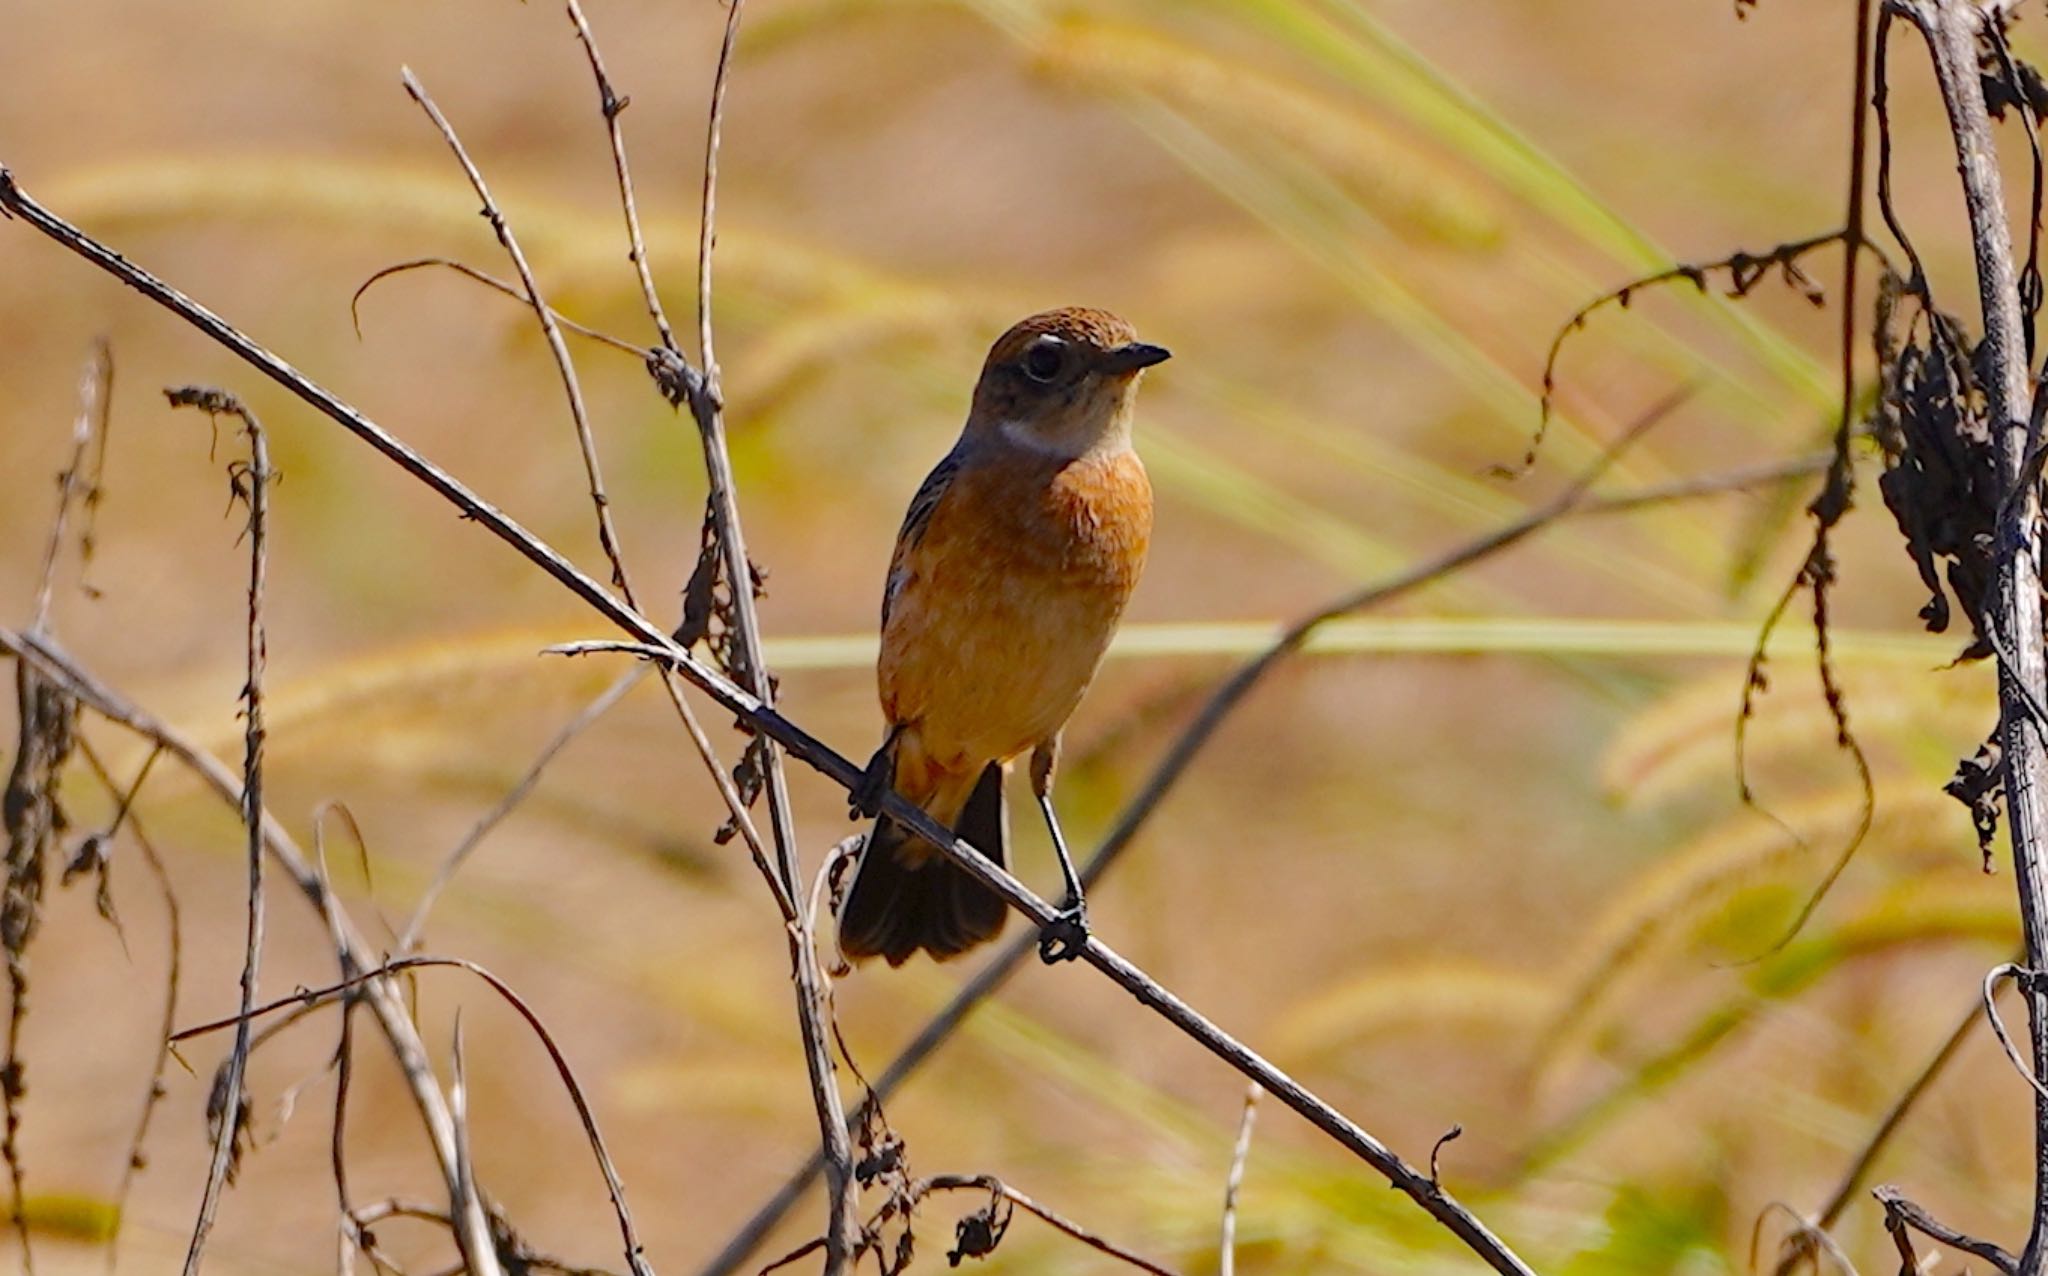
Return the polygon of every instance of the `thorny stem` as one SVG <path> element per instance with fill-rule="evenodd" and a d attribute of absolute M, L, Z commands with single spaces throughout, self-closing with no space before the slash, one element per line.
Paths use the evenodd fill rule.
<path fill-rule="evenodd" d="M 862 769 L 674 643 L 662 629 L 629 608 L 553 549 L 381 427 L 203 307 L 109 249 L 28 197 L 5 166 L 0 164 L 0 207 L 164 306 L 343 427 L 453 504 L 638 642 L 625 648 L 663 660 L 729 711 L 849 792 L 863 777 Z M 1081 952 L 1083 959 L 1220 1059 L 1267 1090 L 1386 1177 L 1498 1272 L 1532 1276 L 1531 1269 L 1462 1205 L 1373 1136 L 1239 1042 L 1098 940 L 1091 939 Z M 885 812 L 1042 927 L 1057 919 L 1051 905 L 893 793 L 882 803 Z M 0 629 L 0 648 L 32 651 L 17 636 Z M 1539 523 L 1512 531 L 1511 540 L 1528 535 Z M 744 594 L 747 577 L 742 575 L 735 593 Z M 836 1124 L 836 1138 L 845 1140 L 844 1124 Z"/>

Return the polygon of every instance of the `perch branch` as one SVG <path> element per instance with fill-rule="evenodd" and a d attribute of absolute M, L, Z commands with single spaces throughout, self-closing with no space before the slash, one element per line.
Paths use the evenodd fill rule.
<path fill-rule="evenodd" d="M 732 713 L 849 792 L 862 779 L 864 770 L 692 655 L 552 548 L 478 497 L 473 491 L 343 401 L 194 301 L 123 258 L 33 200 L 0 164 L 0 207 L 164 306 L 368 444 L 514 549 Z M 1079 954 L 1091 965 L 1215 1056 L 1264 1088 L 1383 1175 L 1498 1272 L 1531 1276 L 1531 1269 L 1465 1207 L 1354 1122 L 1232 1037 L 1097 939 L 1091 939 Z M 899 796 L 890 794 L 882 810 L 1042 927 L 1057 919 L 1053 907 Z M 0 646 L 35 652 L 15 635 L 0 629 Z M 846 1140 L 843 1117 L 826 1136 Z M 821 1062 L 829 1082 L 830 1058 L 813 1053 L 813 1068 Z M 1534 523 L 1506 535 L 1517 540 L 1536 529 Z M 735 593 L 744 595 L 747 576 L 739 576 Z M 1285 647 L 1298 646 L 1306 632 Z"/>
<path fill-rule="evenodd" d="M 1822 452 L 1790 465 L 1741 470 L 1675 485 L 1601 497 L 1588 494 L 1605 462 L 1559 499 L 1390 577 L 1344 594 L 1287 627 L 1267 649 L 1245 663 L 1212 694 L 1186 732 L 1178 738 L 1081 871 L 1083 884 L 1091 888 L 1115 865 L 1222 724 L 1269 671 L 1302 646 L 1323 625 L 1410 594 L 1518 544 L 1555 519 L 1639 508 L 1651 504 L 1741 490 L 1818 471 L 1832 463 L 1832 454 Z M 850 1119 L 858 1125 L 875 1101 L 885 1102 L 1037 949 L 1037 935 L 1026 933 L 1008 939 L 876 1077 L 872 1100 L 864 1101 Z M 814 1152 L 700 1270 L 699 1276 L 732 1276 L 801 1198 L 822 1169 Z"/>

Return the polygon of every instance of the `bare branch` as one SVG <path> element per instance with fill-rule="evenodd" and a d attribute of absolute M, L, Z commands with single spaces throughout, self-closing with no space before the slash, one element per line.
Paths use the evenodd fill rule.
<path fill-rule="evenodd" d="M 1820 289 L 1798 264 L 1805 256 L 1825 246 L 1845 241 L 1850 232 L 1839 229 L 1779 245 L 1760 254 L 1738 251 L 1716 261 L 1683 263 L 1632 279 L 1580 306 L 1555 332 L 1547 352 L 1541 382 L 1538 425 L 1517 465 L 1495 467 L 1496 477 L 1518 478 L 1533 468 L 1553 420 L 1557 385 L 1557 365 L 1568 338 L 1586 327 L 1596 313 L 1609 307 L 1627 309 L 1638 293 L 1670 283 L 1687 282 L 1704 294 L 1715 274 L 1728 276 L 1730 298 L 1744 298 L 1774 271 L 1816 306 L 1825 302 Z"/>
<path fill-rule="evenodd" d="M 2035 1076 L 2008 1033 L 1999 1014 L 1995 1001 L 1997 985 L 2008 977 L 2024 992 L 2030 991 L 2028 984 L 2036 975 L 2014 962 L 2007 962 L 1991 969 L 1984 978 L 1981 990 L 1983 1012 L 2007 1058 L 2022 1078 L 2043 1098 L 2048 1098 L 2048 1086 Z"/>
<path fill-rule="evenodd" d="M 730 0 L 708 111 L 701 205 L 697 294 L 700 376 L 689 403 L 701 440 L 709 489 L 707 508 L 730 589 L 739 668 L 731 671 L 763 708 L 772 710 L 775 688 L 764 658 L 754 595 L 755 572 L 746 547 L 723 424 L 720 376 L 713 343 L 712 288 L 720 140 L 734 51 L 745 0 Z M 828 1200 L 824 1273 L 833 1276 L 850 1267 L 858 1238 L 858 1189 L 844 1110 L 834 1073 L 826 975 L 819 960 L 810 918 L 799 910 L 788 926 L 800 1031 L 824 1160 Z M 798 908 L 804 881 L 782 756 L 767 731 L 760 740 L 780 893 L 792 909 Z"/>
<path fill-rule="evenodd" d="M 157 886 L 166 914 L 166 964 L 165 991 L 155 1051 L 148 1082 L 123 1163 L 120 1180 L 111 1202 L 116 1228 L 124 1221 L 135 1178 L 145 1166 L 145 1142 L 164 1090 L 162 1079 L 170 1057 L 170 1036 L 174 1029 L 182 969 L 182 923 L 177 897 L 162 857 L 132 807 L 142 781 L 162 750 L 153 747 L 136 780 L 123 791 L 92 745 L 81 734 L 78 751 L 108 794 L 121 794 L 128 827 Z M 107 1271 L 111 1276 L 118 1264 L 117 1235 L 106 1242 Z"/>
<path fill-rule="evenodd" d="M 483 204 L 482 212 L 520 277 L 528 304 L 533 308 L 561 377 L 568 401 L 597 519 L 600 546 L 611 564 L 613 585 L 632 598 L 581 388 L 561 331 L 508 222 L 493 199 L 481 173 L 467 153 L 452 126 L 409 68 L 401 68 L 405 89 L 441 133 Z"/>
<path fill-rule="evenodd" d="M 599 543 L 611 567 L 612 584 L 619 589 L 629 607 L 640 610 L 622 555 L 595 442 L 578 377 L 552 309 L 546 302 L 508 221 L 497 206 L 481 174 L 443 114 L 408 68 L 402 71 L 405 88 L 438 128 L 483 204 L 482 211 L 514 265 L 523 287 L 523 298 L 535 312 L 564 387 L 596 517 Z M 734 825 L 745 838 L 758 868 L 768 872 L 759 836 L 740 797 L 669 670 L 663 669 L 660 674 L 676 711 L 727 806 Z M 776 900 L 786 914 L 794 908 L 793 894 L 784 882 Z M 504 287 L 499 281 L 459 266 L 460 272 L 495 287 Z M 660 365 L 655 352 L 646 352 L 650 367 Z"/>

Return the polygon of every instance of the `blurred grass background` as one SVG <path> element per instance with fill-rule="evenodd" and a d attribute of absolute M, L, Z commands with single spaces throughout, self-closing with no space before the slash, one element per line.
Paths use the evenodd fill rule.
<path fill-rule="evenodd" d="M 1142 445 L 1161 498 L 1156 550 L 1123 648 L 1069 732 L 1068 829 L 1092 841 L 1211 686 L 1270 623 L 1515 515 L 1674 385 L 1694 396 L 1614 477 L 1621 488 L 1811 452 L 1832 429 L 1832 317 L 1769 284 L 1741 310 L 1683 292 L 1642 298 L 1566 348 L 1558 424 L 1534 475 L 1510 485 L 1484 473 L 1524 450 L 1549 336 L 1582 301 L 1646 269 L 1813 233 L 1840 218 L 1851 7 L 1564 0 L 754 0 L 723 151 L 718 316 L 737 466 L 789 711 L 852 757 L 877 737 L 869 647 L 880 576 L 904 501 L 956 430 L 982 349 L 1015 316 L 1068 301 L 1115 308 L 1178 356 L 1146 386 Z M 1455 1121 L 1447 1180 L 1544 1270 L 1579 1274 L 1740 1270 L 1752 1220 L 1772 1200 L 1811 1210 L 2017 934 L 2006 878 L 1980 875 L 1966 814 L 1937 789 L 1992 719 L 1987 670 L 1940 670 L 1958 645 L 1913 633 L 1917 585 L 1869 486 L 1842 542 L 1842 674 L 1880 785 L 1873 838 L 1801 938 L 1759 963 L 1855 818 L 1857 793 L 1788 623 L 1753 744 L 1759 790 L 1813 845 L 1807 852 L 1735 802 L 1730 731 L 1749 635 L 1805 548 L 1797 488 L 1578 522 L 1352 627 L 1282 669 L 1231 722 L 1092 904 L 1101 934 L 1416 1160 Z M 589 565 L 598 561 L 565 410 L 529 317 L 447 274 L 380 283 L 351 330 L 348 294 L 379 266 L 433 252 L 502 270 L 473 198 L 396 80 L 410 63 L 464 134 L 561 310 L 645 340 L 588 72 L 559 9 L 486 0 L 160 6 L 12 4 L 0 53 L 0 154 L 30 191 L 239 323 Z M 200 422 L 164 410 L 159 386 L 214 381 L 242 393 L 273 429 L 272 806 L 301 833 L 320 800 L 345 800 L 366 833 L 370 874 L 338 857 L 359 918 L 402 917 L 439 858 L 612 669 L 533 654 L 597 628 L 551 586 L 360 447 L 188 331 L 20 227 L 0 229 L 0 598 L 26 619 L 81 361 L 99 333 L 116 352 L 114 435 L 91 599 L 66 587 L 56 632 L 95 669 L 234 755 L 243 568 Z M 810 1127 L 776 928 L 661 697 L 644 688 L 571 751 L 438 906 L 427 947 L 477 958 L 521 988 L 564 1040 L 595 1097 L 660 1270 L 701 1263 L 804 1153 Z M 1029 969 L 889 1109 L 919 1171 L 991 1171 L 1117 1240 L 1190 1272 L 1209 1270 L 1239 1083 L 1085 972 Z M 49 1270 L 99 1270 L 98 1228 L 145 1078 L 163 943 L 160 913 L 127 851 L 115 872 L 126 947 L 78 889 L 58 895 L 36 954 L 25 1146 Z M 465 1007 L 482 1178 L 537 1245 L 580 1262 L 616 1262 L 604 1194 L 540 1049 L 487 994 L 440 975 L 420 987 L 430 1041 Z M 656 269 L 679 324 L 689 316 L 703 109 L 723 11 L 709 1 L 594 0 L 589 11 L 619 87 Z M 1408 1205 L 1277 1110 L 1261 1121 L 1240 1209 L 1241 1271 L 1446 1271 L 1467 1262 Z M 333 1047 L 317 1019 L 256 1060 L 261 1146 L 223 1210 L 211 1271 L 296 1273 L 332 1262 L 325 1080 L 276 1105 Z M 1986 1038 L 1972 1041 L 1878 1169 L 1963 1230 L 2017 1237 L 2029 1159 L 2021 1086 Z M 694 558 L 702 490 L 694 440 L 626 356 L 578 346 L 622 533 L 642 590 L 669 600 Z M 240 842 L 228 815 L 163 771 L 142 806 L 170 854 L 189 925 L 184 1023 L 230 1011 L 240 939 Z M 127 1271 L 159 1271 L 181 1253 L 202 1175 L 206 1054 L 175 1070 L 121 1243 Z M 1902 205 L 1941 284 L 1968 269 L 1939 114 L 1904 44 L 1896 77 Z M 363 1038 L 349 1136 L 356 1195 L 432 1194 L 423 1146 L 378 1044 Z M 837 1002 L 860 1060 L 877 1068 L 963 974 L 923 965 L 843 980 Z M 265 988 L 326 981 L 323 929 L 280 891 Z M 1020 1219 L 992 1271 L 1100 1270 L 1095 1256 Z M 840 797 L 798 777 L 812 859 L 845 831 Z M 1840 1231 L 1852 1255 L 1886 1253 L 1874 1209 L 1855 1206 Z M 441 1249 L 392 1223 L 382 1243 L 429 1269 Z M 930 1209 L 919 1268 L 937 1269 L 952 1215 Z M 1051 858 L 1022 819 L 1024 872 L 1046 886 Z M 767 1249 L 793 1247 L 816 1221 L 807 1209 Z"/>

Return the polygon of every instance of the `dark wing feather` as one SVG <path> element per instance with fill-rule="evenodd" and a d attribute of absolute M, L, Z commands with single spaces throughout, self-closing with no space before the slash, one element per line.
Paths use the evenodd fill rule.
<path fill-rule="evenodd" d="M 881 611 L 882 625 L 886 627 L 893 602 L 903 582 L 903 561 L 908 551 L 920 541 L 934 513 L 961 469 L 960 449 L 956 448 L 943 458 L 925 478 L 910 502 L 896 542 L 885 587 Z"/>

